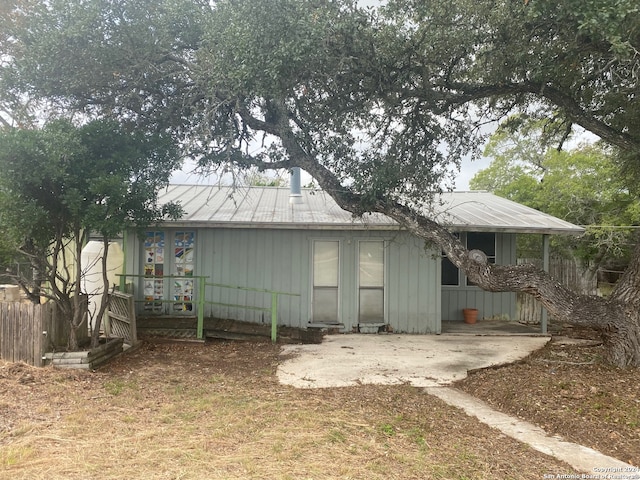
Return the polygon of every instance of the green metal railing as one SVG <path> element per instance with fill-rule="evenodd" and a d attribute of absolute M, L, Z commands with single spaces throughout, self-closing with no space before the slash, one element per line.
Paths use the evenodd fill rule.
<path fill-rule="evenodd" d="M 117 274 L 120 278 L 120 287 L 121 291 L 125 291 L 126 278 L 139 278 L 156 280 L 160 279 L 164 280 L 169 279 L 194 280 L 197 284 L 198 295 L 196 301 L 188 302 L 183 299 L 179 300 L 166 300 L 162 299 L 146 300 L 135 300 L 136 303 L 162 303 L 179 304 L 192 303 L 197 305 L 197 325 L 196 334 L 198 339 L 203 339 L 204 335 L 204 309 L 205 305 L 212 305 L 271 312 L 271 339 L 274 344 L 277 340 L 277 325 L 279 296 L 283 295 L 292 296 L 300 296 L 300 294 L 288 292 L 277 291 L 247 287 L 206 282 L 207 276 L 153 275 L 123 274 Z M 271 303 L 270 307 L 261 307 L 238 304 L 223 303 L 206 300 L 206 287 L 214 287 L 270 294 L 271 298 Z"/>
<path fill-rule="evenodd" d="M 217 283 L 200 282 L 201 290 L 199 293 L 199 299 L 205 298 L 205 289 L 208 286 L 263 293 L 267 293 L 271 295 L 271 303 L 270 308 L 249 306 L 234 304 L 229 304 L 217 302 L 205 301 L 206 304 L 250 309 L 271 312 L 271 340 L 275 343 L 277 339 L 277 316 L 278 300 L 280 295 L 295 296 L 300 296 L 300 294 L 262 289 L 229 285 Z M 198 308 L 198 338 L 200 338 L 203 321 L 203 312 L 204 308 Z"/>

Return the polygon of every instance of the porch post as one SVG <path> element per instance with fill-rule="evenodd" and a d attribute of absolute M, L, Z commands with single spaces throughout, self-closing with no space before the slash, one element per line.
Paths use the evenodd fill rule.
<path fill-rule="evenodd" d="M 548 273 L 549 271 L 549 252 L 550 234 L 543 234 L 543 270 Z M 541 333 L 546 335 L 547 331 L 547 312 L 546 308 L 542 305 L 541 316 Z"/>
<path fill-rule="evenodd" d="M 278 294 L 275 292 L 271 292 L 271 339 L 274 344 L 277 340 L 277 316 L 278 298 Z"/>
<path fill-rule="evenodd" d="M 197 315 L 197 339 L 201 341 L 204 337 L 204 309 L 205 301 L 206 281 L 206 277 L 197 277 L 198 285 Z"/>
<path fill-rule="evenodd" d="M 127 264 L 127 245 L 128 239 L 126 227 L 123 232 L 123 246 L 122 244 L 123 257 L 122 274 L 119 278 L 119 289 L 121 293 L 126 293 L 126 282 L 127 276 L 126 278 Z"/>

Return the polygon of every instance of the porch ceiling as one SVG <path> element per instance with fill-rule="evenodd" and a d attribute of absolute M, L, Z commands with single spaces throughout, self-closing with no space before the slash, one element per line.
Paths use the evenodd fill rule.
<path fill-rule="evenodd" d="M 369 230 L 373 229 L 392 230 L 400 228 L 396 222 L 381 214 L 367 214 L 361 218 L 356 218 L 340 208 L 330 196 L 322 191 L 302 189 L 302 201 L 298 203 L 289 203 L 289 188 L 269 187 L 242 187 L 234 190 L 230 187 L 206 185 L 180 185 L 170 185 L 160 193 L 160 202 L 180 201 L 185 211 L 183 218 L 176 222 L 166 222 L 176 226 L 240 228 L 332 229 Z M 570 223 L 487 192 L 454 192 L 442 194 L 434 204 L 434 218 L 455 231 L 487 231 L 511 233 L 524 233 L 581 235 L 584 229 Z"/>

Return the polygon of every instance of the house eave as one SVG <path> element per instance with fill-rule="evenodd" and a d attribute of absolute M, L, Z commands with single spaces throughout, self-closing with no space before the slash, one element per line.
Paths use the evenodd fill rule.
<path fill-rule="evenodd" d="M 397 224 L 335 223 L 295 223 L 273 222 L 227 222 L 217 221 L 213 222 L 207 221 L 166 221 L 160 225 L 172 228 L 193 228 L 250 229 L 300 230 L 334 230 L 357 231 L 399 231 L 406 230 Z M 515 234 L 528 234 L 576 236 L 584 235 L 585 228 L 548 228 L 497 226 L 475 225 L 446 225 L 450 230 L 456 232 L 489 232 Z"/>
<path fill-rule="evenodd" d="M 547 228 L 525 227 L 496 226 L 476 225 L 451 225 L 449 230 L 456 232 L 489 232 L 513 234 L 528 234 L 551 235 L 576 236 L 581 236 L 585 233 L 585 229 L 581 228 Z"/>
<path fill-rule="evenodd" d="M 351 223 L 347 224 L 341 223 L 294 223 L 264 222 L 228 222 L 216 221 L 212 222 L 208 221 L 167 221 L 160 224 L 162 226 L 174 228 L 204 228 L 237 229 L 265 229 L 288 230 L 339 230 L 362 231 L 398 231 L 403 230 L 398 224 L 377 224 Z"/>

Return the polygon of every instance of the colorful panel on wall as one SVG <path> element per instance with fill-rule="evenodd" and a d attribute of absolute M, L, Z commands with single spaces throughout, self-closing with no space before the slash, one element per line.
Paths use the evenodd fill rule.
<path fill-rule="evenodd" d="M 145 277 L 154 277 L 144 279 L 145 310 L 152 311 L 161 311 L 164 292 L 163 280 L 155 277 L 162 277 L 164 274 L 164 256 L 165 243 L 164 232 L 146 231 L 144 246 L 144 273 Z"/>
<path fill-rule="evenodd" d="M 194 270 L 194 260 L 195 232 L 179 232 L 175 232 L 174 241 L 174 274 L 179 276 L 192 277 Z M 193 300 L 194 280 L 186 279 L 176 279 L 174 283 L 174 311 L 193 311 Z"/>

